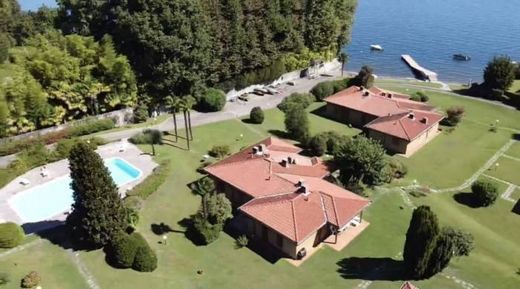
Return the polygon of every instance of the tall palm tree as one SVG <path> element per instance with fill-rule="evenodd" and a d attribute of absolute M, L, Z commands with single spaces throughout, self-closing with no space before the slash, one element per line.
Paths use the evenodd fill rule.
<path fill-rule="evenodd" d="M 196 103 L 196 99 L 190 95 L 189 95 L 185 97 L 185 106 L 187 109 L 188 123 L 188 127 L 190 138 L 190 140 L 194 141 L 193 140 L 193 136 L 191 120 L 191 111 L 193 107 L 194 107 Z"/>
<path fill-rule="evenodd" d="M 344 70 L 345 64 L 348 60 L 349 57 L 348 54 L 342 51 L 338 56 L 338 61 L 340 61 L 342 65 L 341 66 L 341 74 L 343 77 L 344 73 Z"/>
<path fill-rule="evenodd" d="M 178 142 L 178 130 L 176 114 L 179 110 L 181 105 L 181 102 L 179 98 L 175 96 L 167 96 L 166 101 L 167 107 L 172 114 L 173 118 L 174 128 L 175 138 L 175 142 Z"/>
<path fill-rule="evenodd" d="M 208 216 L 206 201 L 207 203 L 207 198 L 210 194 L 215 193 L 215 189 L 216 190 L 214 181 L 210 178 L 206 176 L 200 179 L 193 184 L 192 187 L 193 192 L 201 196 L 202 198 L 202 210 L 205 217 L 207 218 L 207 214 Z"/>
<path fill-rule="evenodd" d="M 189 106 L 189 101 L 187 101 L 188 96 L 182 99 L 180 103 L 180 109 L 182 110 L 184 119 L 185 128 L 187 145 L 188 150 L 190 150 L 190 142 L 191 138 L 189 128 L 188 118 Z"/>

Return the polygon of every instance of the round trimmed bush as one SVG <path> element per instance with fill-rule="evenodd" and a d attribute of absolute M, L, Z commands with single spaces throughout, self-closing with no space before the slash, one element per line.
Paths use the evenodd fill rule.
<path fill-rule="evenodd" d="M 200 97 L 198 104 L 198 109 L 205 112 L 216 112 L 221 110 L 224 108 L 226 101 L 226 97 L 225 93 L 221 90 L 210 88 Z"/>
<path fill-rule="evenodd" d="M 264 120 L 264 113 L 260 106 L 259 108 L 258 106 L 252 109 L 250 113 L 250 121 L 253 123 L 258 124 L 262 124 Z"/>
<path fill-rule="evenodd" d="M 122 233 L 111 245 L 109 249 L 108 255 L 108 259 L 111 265 L 120 268 L 128 268 L 132 267 L 137 251 L 138 247 L 140 246 L 140 242 L 137 241 L 136 238 L 130 235 Z"/>
<path fill-rule="evenodd" d="M 327 144 L 328 138 L 326 134 L 318 134 L 311 138 L 309 142 L 309 147 L 313 155 L 318 156 L 322 156 L 327 150 Z"/>
<path fill-rule="evenodd" d="M 330 82 L 322 82 L 313 87 L 310 92 L 314 95 L 317 101 L 321 101 L 334 93 L 334 83 Z"/>
<path fill-rule="evenodd" d="M 157 267 L 157 257 L 154 251 L 150 248 L 148 244 L 145 245 L 138 248 L 132 268 L 137 271 L 142 272 L 150 272 L 154 271 Z"/>
<path fill-rule="evenodd" d="M 486 181 L 478 180 L 472 184 L 471 188 L 475 202 L 478 205 L 485 207 L 492 205 L 496 200 L 498 196 L 498 190 L 497 186 L 493 183 Z"/>
<path fill-rule="evenodd" d="M 25 234 L 22 228 L 18 225 L 10 222 L 11 223 L 6 223 L 0 224 L 0 248 L 13 248 L 21 244 L 24 239 Z"/>

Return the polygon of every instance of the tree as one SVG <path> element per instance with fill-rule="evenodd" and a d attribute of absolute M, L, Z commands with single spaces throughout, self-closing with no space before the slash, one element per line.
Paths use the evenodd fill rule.
<path fill-rule="evenodd" d="M 334 93 L 334 82 L 330 82 L 326 81 L 328 82 L 323 82 L 319 83 L 312 88 L 310 92 L 314 95 L 317 101 L 322 101 L 326 98 L 330 96 Z"/>
<path fill-rule="evenodd" d="M 197 106 L 201 111 L 208 112 L 214 112 L 221 111 L 224 107 L 226 103 L 226 97 L 225 93 L 221 90 L 216 89 L 212 88 L 208 88 L 203 94 L 198 101 Z"/>
<path fill-rule="evenodd" d="M 224 194 L 211 193 L 203 195 L 200 209 L 192 218 L 194 228 L 199 236 L 199 237 L 204 244 L 208 244 L 216 240 L 223 229 L 225 222 L 232 217 L 232 207 L 230 202 Z"/>
<path fill-rule="evenodd" d="M 420 279 L 426 277 L 429 269 L 430 257 L 436 247 L 437 240 L 440 233 L 437 217 L 428 206 L 420 206 L 414 210 L 406 236 L 406 239 L 403 252 L 404 263 L 408 272 L 412 278 Z"/>
<path fill-rule="evenodd" d="M 363 66 L 360 70 L 358 74 L 353 80 L 353 84 L 359 86 L 367 88 L 371 88 L 372 87 L 374 82 L 373 69 L 369 66 Z"/>
<path fill-rule="evenodd" d="M 443 120 L 442 124 L 453 127 L 457 126 L 460 122 L 464 116 L 465 110 L 463 107 L 459 107 L 453 106 L 455 107 L 451 107 L 446 110 L 447 117 Z"/>
<path fill-rule="evenodd" d="M 66 222 L 75 237 L 80 241 L 96 247 L 107 245 L 119 233 L 127 228 L 125 208 L 119 194 L 117 186 L 112 179 L 108 170 L 100 156 L 88 145 L 82 142 L 75 145 L 70 153 L 69 162 L 70 173 L 72 181 L 71 185 L 74 200 L 72 213 L 67 218 Z"/>
<path fill-rule="evenodd" d="M 497 186 L 493 183 L 489 181 L 478 180 L 472 184 L 471 189 L 473 194 L 473 198 L 476 204 L 483 207 L 487 207 L 495 203 L 498 196 L 498 190 Z"/>
<path fill-rule="evenodd" d="M 181 101 L 178 97 L 171 95 L 165 99 L 166 105 L 172 115 L 174 126 L 175 142 L 178 142 L 178 133 L 177 118 L 176 116 L 177 112 L 181 110 Z"/>
<path fill-rule="evenodd" d="M 148 136 L 149 142 L 152 148 L 152 155 L 156 156 L 155 145 L 161 145 L 163 142 L 162 136 L 163 136 L 162 132 L 158 130 L 152 129 L 148 129 L 144 131 L 144 134 Z"/>
<path fill-rule="evenodd" d="M 251 111 L 250 112 L 250 121 L 255 124 L 262 124 L 264 121 L 264 113 L 260 106 L 256 106 L 258 107 L 253 107 Z"/>
<path fill-rule="evenodd" d="M 313 155 L 318 156 L 322 156 L 327 150 L 327 146 L 328 136 L 325 134 L 321 133 L 314 136 L 310 139 L 309 143 L 309 147 Z"/>
<path fill-rule="evenodd" d="M 297 105 L 304 109 L 308 108 L 314 101 L 315 100 L 314 96 L 308 93 L 292 93 L 292 94 L 282 100 L 282 102 L 277 106 L 281 111 L 286 112 L 288 111 L 290 106 L 295 105 Z"/>
<path fill-rule="evenodd" d="M 344 73 L 345 65 L 348 60 L 349 57 L 348 54 L 343 51 L 338 55 L 338 61 L 342 64 L 341 67 L 341 74 L 343 77 Z"/>
<path fill-rule="evenodd" d="M 454 256 L 469 256 L 469 255 L 473 248 L 473 237 L 471 234 L 449 227 L 443 227 L 436 241 L 435 248 L 431 254 L 427 272 L 425 277 L 430 277 L 440 272 L 449 265 L 449 263 Z"/>
<path fill-rule="evenodd" d="M 499 89 L 505 92 L 512 85 L 515 78 L 515 66 L 511 60 L 508 56 L 499 56 L 492 59 L 488 64 L 484 71 L 484 84 L 488 87 L 492 89 Z"/>
<path fill-rule="evenodd" d="M 287 133 L 293 138 L 303 143 L 306 143 L 310 135 L 309 127 L 309 123 L 307 113 L 302 107 L 301 105 L 294 104 L 290 105 L 285 113 L 285 121 L 284 121 Z"/>
<path fill-rule="evenodd" d="M 180 103 L 180 107 L 183 112 L 184 118 L 187 146 L 188 150 L 190 150 L 190 141 L 193 140 L 193 136 L 191 122 L 191 110 L 195 104 L 196 102 L 194 98 L 192 96 L 188 95 L 183 98 L 182 99 Z"/>
<path fill-rule="evenodd" d="M 382 183 L 385 179 L 384 169 L 387 164 L 385 157 L 385 150 L 379 142 L 363 136 L 359 136 L 344 144 L 344 145 L 339 148 L 334 157 L 335 161 L 338 165 L 340 169 L 340 175 L 339 177 L 342 183 L 346 185 L 361 182 L 368 185 L 376 185 Z"/>

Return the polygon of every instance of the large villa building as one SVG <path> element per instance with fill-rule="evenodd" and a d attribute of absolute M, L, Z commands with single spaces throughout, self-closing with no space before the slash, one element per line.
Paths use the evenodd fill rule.
<path fill-rule="evenodd" d="M 270 137 L 250 147 L 204 169 L 216 182 L 217 191 L 225 193 L 238 213 L 237 218 L 243 219 L 242 229 L 249 237 L 266 242 L 293 259 L 303 259 L 309 251 L 316 247 L 326 239 L 332 236 L 337 238 L 362 222 L 363 210 L 370 204 L 369 200 L 355 194 L 329 182 L 323 178 L 330 175 L 329 167 L 318 158 L 302 156 L 300 148 L 276 138 Z"/>
<path fill-rule="evenodd" d="M 402 154 L 406 156 L 410 156 L 431 140 L 438 134 L 440 121 L 445 117 L 435 111 L 435 107 L 420 102 L 414 101 L 407 95 L 382 90 L 375 87 L 368 89 L 356 86 L 352 86 L 325 99 L 327 106 L 327 113 L 330 117 L 358 128 L 362 128 L 369 137 L 380 141 L 383 146 L 390 152 Z"/>

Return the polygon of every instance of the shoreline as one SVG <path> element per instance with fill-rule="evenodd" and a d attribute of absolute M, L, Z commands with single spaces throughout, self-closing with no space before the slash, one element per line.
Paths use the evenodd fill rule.
<path fill-rule="evenodd" d="M 406 77 L 400 76 L 384 75 L 374 74 L 377 76 L 375 80 L 384 80 L 405 81 L 409 82 L 428 83 L 444 83 L 450 85 L 454 85 L 467 86 L 467 83 L 465 83 L 457 81 L 448 81 L 448 82 L 441 80 L 434 82 L 427 81 L 415 78 L 416 77 Z M 348 77 L 352 77 L 356 76 L 359 72 L 353 71 L 345 70 L 345 76 Z"/>

